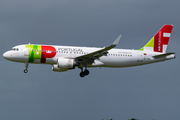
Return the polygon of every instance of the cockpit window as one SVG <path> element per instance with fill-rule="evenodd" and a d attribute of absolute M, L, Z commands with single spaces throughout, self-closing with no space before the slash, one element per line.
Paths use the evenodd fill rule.
<path fill-rule="evenodd" d="M 12 48 L 12 51 L 19 51 L 19 49 L 17 48 Z"/>

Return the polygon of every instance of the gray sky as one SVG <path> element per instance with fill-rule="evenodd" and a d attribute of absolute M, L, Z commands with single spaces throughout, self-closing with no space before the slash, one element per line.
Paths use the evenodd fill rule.
<path fill-rule="evenodd" d="M 142 120 L 176 120 L 180 119 L 179 110 L 180 112 L 180 73 L 179 61 L 180 41 L 179 42 L 180 19 L 179 15 L 180 9 L 180 1 L 176 0 L 150 0 L 90 0 L 84 1 L 78 0 L 74 1 L 70 0 L 33 0 L 29 1 L 19 0 L 0 0 L 0 41 L 1 55 L 6 51 L 16 45 L 29 43 L 62 45 L 87 46 L 103 47 L 111 44 L 116 39 L 119 34 L 123 35 L 121 40 L 116 48 L 138 49 L 145 45 L 156 32 L 165 24 L 173 24 L 174 26 L 167 51 L 170 52 L 176 52 L 177 58 L 169 61 L 142 66 L 127 68 L 90 68 L 90 75 L 82 79 L 79 76 L 80 69 L 71 70 L 63 73 L 53 72 L 50 65 L 38 65 L 30 64 L 28 73 L 24 75 L 23 71 L 25 68 L 24 64 L 7 61 L 2 56 L 0 59 L 1 71 L 0 88 L 0 119 L 5 120 L 84 120 L 100 120 L 104 119 L 125 120 L 132 118 L 136 118 Z"/>

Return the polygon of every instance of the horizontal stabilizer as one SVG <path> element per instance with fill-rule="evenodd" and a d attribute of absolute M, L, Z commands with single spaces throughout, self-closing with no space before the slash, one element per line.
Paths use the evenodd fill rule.
<path fill-rule="evenodd" d="M 164 53 L 166 54 L 162 54 L 153 56 L 154 58 L 158 58 L 165 57 L 176 53 Z"/>

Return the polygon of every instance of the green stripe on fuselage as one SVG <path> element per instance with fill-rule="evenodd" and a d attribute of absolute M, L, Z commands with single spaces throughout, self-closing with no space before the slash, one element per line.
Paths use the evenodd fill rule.
<path fill-rule="evenodd" d="M 26 45 L 26 48 L 30 49 L 29 50 L 29 57 L 28 62 L 31 63 L 36 62 L 34 61 L 38 62 L 39 61 L 40 63 L 41 59 L 41 45 Z"/>

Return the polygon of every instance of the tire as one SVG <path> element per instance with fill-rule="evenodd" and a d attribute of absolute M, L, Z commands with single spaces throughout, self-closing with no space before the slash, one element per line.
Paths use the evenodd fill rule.
<path fill-rule="evenodd" d="M 80 74 L 80 77 L 84 77 L 85 75 L 84 71 L 83 73 L 82 71 Z"/>
<path fill-rule="evenodd" d="M 26 69 L 25 68 L 24 73 L 27 73 L 29 71 Z"/>
<path fill-rule="evenodd" d="M 85 75 L 89 75 L 89 70 L 86 69 L 84 72 Z"/>

